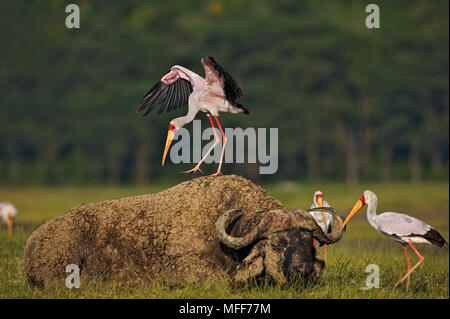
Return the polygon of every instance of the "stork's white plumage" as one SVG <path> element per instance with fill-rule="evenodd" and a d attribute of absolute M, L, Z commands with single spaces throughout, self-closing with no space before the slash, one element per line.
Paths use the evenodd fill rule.
<path fill-rule="evenodd" d="M 201 164 L 220 141 L 216 132 L 212 118 L 214 117 L 222 135 L 222 149 L 220 161 L 217 172 L 214 175 L 220 174 L 226 142 L 226 137 L 219 122 L 218 117 L 220 112 L 234 113 L 249 113 L 249 109 L 239 103 L 242 96 L 242 91 L 239 87 L 237 82 L 215 61 L 213 57 L 207 57 L 200 59 L 205 71 L 205 78 L 188 69 L 178 65 L 173 66 L 166 75 L 163 76 L 160 81 L 153 86 L 140 101 L 141 105 L 137 112 L 147 109 L 143 116 L 148 114 L 156 105 L 160 105 L 159 114 L 165 110 L 170 111 L 188 103 L 188 111 L 187 115 L 173 119 L 170 123 L 164 152 L 162 162 L 163 166 L 169 148 L 177 130 L 193 120 L 199 111 L 207 113 L 215 136 L 215 141 L 197 165 L 185 173 L 193 173 L 200 169 Z"/>
<path fill-rule="evenodd" d="M 8 202 L 1 202 L 0 205 L 0 217 L 3 223 L 7 224 L 7 229 L 8 235 L 11 235 L 12 231 L 13 223 L 14 218 L 17 216 L 18 212 L 16 208 L 12 203 Z"/>
<path fill-rule="evenodd" d="M 431 226 L 418 219 L 402 213 L 392 212 L 387 212 L 377 215 L 376 213 L 377 201 L 377 197 L 372 191 L 366 190 L 361 196 L 347 217 L 343 224 L 344 227 L 350 219 L 367 203 L 367 218 L 371 226 L 381 233 L 401 243 L 403 247 L 408 270 L 407 273 L 394 285 L 396 286 L 407 279 L 407 283 L 406 290 L 408 290 L 411 273 L 423 262 L 424 258 L 412 244 L 416 243 L 434 245 L 441 247 L 448 244 L 444 238 Z M 419 257 L 419 261 L 411 268 L 406 248 L 408 244 Z"/>
<path fill-rule="evenodd" d="M 334 220 L 334 216 L 325 211 L 321 212 L 322 211 L 312 211 L 309 212 L 316 222 L 321 228 L 324 233 L 331 233 Z M 328 202 L 323 200 L 323 193 L 320 191 L 316 191 L 313 197 L 313 203 L 310 207 L 310 209 L 321 207 L 331 207 Z M 327 246 L 328 245 L 324 244 L 324 256 L 326 259 L 326 254 Z M 314 243 L 315 246 L 315 240 Z"/>
<path fill-rule="evenodd" d="M 310 212 L 310 213 L 315 220 L 325 233 L 327 233 L 331 232 L 334 219 L 333 215 L 327 212 L 314 211 Z M 316 191 L 313 198 L 313 202 L 311 206 L 310 205 L 310 209 L 320 207 L 331 207 L 327 201 L 323 200 L 323 195 L 321 191 Z"/>

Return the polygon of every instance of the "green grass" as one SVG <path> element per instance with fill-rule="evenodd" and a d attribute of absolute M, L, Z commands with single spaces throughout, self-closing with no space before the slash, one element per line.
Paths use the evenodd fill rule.
<path fill-rule="evenodd" d="M 364 209 L 354 217 L 348 226 L 346 234 L 341 241 L 328 247 L 326 268 L 321 278 L 316 283 L 297 284 L 286 287 L 275 284 L 249 285 L 239 288 L 230 288 L 220 283 L 207 283 L 171 288 L 157 280 L 148 285 L 125 285 L 113 282 L 100 287 L 84 287 L 77 289 L 38 290 L 30 287 L 22 270 L 21 260 L 26 240 L 34 228 L 45 221 L 73 207 L 82 203 L 127 196 L 156 192 L 165 188 L 163 185 L 140 187 L 69 187 L 55 188 L 51 187 L 33 188 L 0 188 L 0 201 L 10 200 L 18 207 L 19 214 L 13 236 L 7 237 L 4 227 L 0 227 L 0 298 L 449 298 L 449 252 L 448 247 L 441 248 L 421 245 L 416 246 L 425 258 L 424 263 L 412 274 L 410 290 L 405 293 L 404 284 L 394 289 L 393 284 L 405 273 L 406 269 L 403 252 L 400 245 L 377 233 L 367 222 Z M 288 207 L 309 208 L 314 190 L 321 189 L 325 199 L 333 206 L 347 214 L 364 189 L 370 189 L 378 195 L 379 205 L 378 212 L 389 211 L 405 212 L 417 217 L 434 226 L 447 240 L 449 233 L 449 183 L 426 183 L 416 184 L 400 183 L 386 184 L 376 183 L 368 185 L 351 186 L 335 183 L 328 183 L 323 185 L 285 184 L 267 185 L 268 192 L 280 200 Z M 380 289 L 362 290 L 368 275 L 365 271 L 368 264 L 377 264 L 380 268 Z M 410 257 L 413 264 L 418 260 L 410 249 Z M 319 254 L 323 253 L 322 248 L 318 248 Z"/>

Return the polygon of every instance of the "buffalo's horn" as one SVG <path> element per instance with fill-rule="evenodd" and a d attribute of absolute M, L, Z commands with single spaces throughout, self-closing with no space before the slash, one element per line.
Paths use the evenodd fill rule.
<path fill-rule="evenodd" d="M 250 244 L 261 237 L 262 233 L 268 228 L 267 215 L 262 218 L 257 227 L 243 237 L 234 237 L 228 234 L 226 230 L 229 225 L 237 218 L 243 215 L 239 209 L 234 209 L 226 212 L 219 217 L 216 223 L 216 234 L 218 238 L 222 243 L 228 247 L 235 249 L 239 249 L 249 245 Z"/>
<path fill-rule="evenodd" d="M 329 207 L 319 207 L 315 208 L 311 208 L 308 212 L 315 211 L 327 211 L 333 215 L 334 219 L 333 228 L 331 233 L 327 234 L 323 232 L 320 226 L 313 230 L 312 236 L 322 244 L 331 244 L 336 242 L 341 239 L 345 232 L 346 226 L 342 227 L 344 218 L 342 214 L 337 210 L 333 208 Z"/>

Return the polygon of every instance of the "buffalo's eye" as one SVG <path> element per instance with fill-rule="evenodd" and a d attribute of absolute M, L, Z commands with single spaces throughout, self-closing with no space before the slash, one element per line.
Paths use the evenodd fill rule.
<path fill-rule="evenodd" d="M 272 246 L 274 250 L 284 250 L 287 246 L 287 240 L 283 238 L 278 238 L 272 241 Z"/>

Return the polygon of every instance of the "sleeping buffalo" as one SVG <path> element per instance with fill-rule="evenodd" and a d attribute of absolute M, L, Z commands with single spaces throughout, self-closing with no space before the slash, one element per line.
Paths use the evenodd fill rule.
<path fill-rule="evenodd" d="M 64 285 L 67 265 L 74 264 L 79 267 L 81 284 L 112 280 L 124 282 L 139 281 L 147 282 L 156 278 L 162 278 L 172 284 L 201 281 L 218 278 L 243 283 L 253 278 L 272 278 L 281 282 L 288 282 L 296 277 L 314 278 L 319 276 L 325 263 L 316 256 L 313 239 L 322 244 L 331 244 L 339 241 L 345 230 L 342 226 L 342 215 L 333 209 L 327 209 L 336 217 L 333 232 L 326 235 L 308 213 L 300 209 L 288 210 L 277 200 L 268 195 L 264 189 L 241 177 L 231 175 L 214 177 L 210 176 L 193 179 L 156 194 L 124 198 L 80 205 L 49 221 L 36 230 L 28 239 L 25 250 L 23 264 L 30 283 L 36 286 Z"/>

